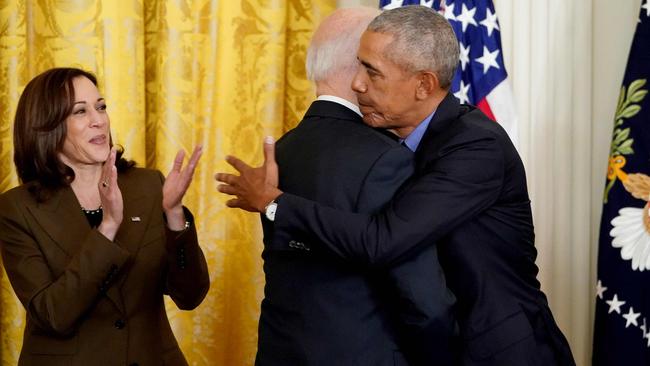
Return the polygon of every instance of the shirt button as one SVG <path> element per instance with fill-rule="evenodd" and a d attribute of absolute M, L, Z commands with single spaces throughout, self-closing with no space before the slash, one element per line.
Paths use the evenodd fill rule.
<path fill-rule="evenodd" d="M 117 319 L 114 324 L 115 328 L 119 329 L 123 329 L 125 326 L 126 325 L 124 320 L 120 319 Z"/>

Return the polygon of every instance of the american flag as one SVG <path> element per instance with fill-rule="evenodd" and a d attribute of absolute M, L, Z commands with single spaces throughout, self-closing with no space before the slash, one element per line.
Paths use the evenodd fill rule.
<path fill-rule="evenodd" d="M 460 45 L 460 63 L 452 84 L 452 92 L 461 102 L 476 105 L 488 116 L 502 125 L 506 130 L 513 141 L 517 141 L 517 127 L 512 90 L 509 83 L 503 59 L 499 25 L 492 0 L 380 0 L 380 7 L 385 10 L 408 5 L 421 5 L 433 8 L 443 14 L 452 26 L 458 38 Z"/>

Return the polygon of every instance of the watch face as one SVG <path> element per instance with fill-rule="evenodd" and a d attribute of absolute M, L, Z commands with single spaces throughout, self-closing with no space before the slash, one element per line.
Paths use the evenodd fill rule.
<path fill-rule="evenodd" d="M 273 202 L 266 207 L 265 214 L 266 218 L 271 221 L 274 221 L 277 207 L 277 203 Z"/>

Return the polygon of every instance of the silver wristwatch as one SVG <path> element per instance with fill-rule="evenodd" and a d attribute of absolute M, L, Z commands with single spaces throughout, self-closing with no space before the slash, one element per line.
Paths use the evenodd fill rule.
<path fill-rule="evenodd" d="M 277 204 L 275 200 L 274 200 L 265 206 L 264 212 L 265 216 L 268 220 L 273 222 L 275 219 L 275 215 L 277 208 Z"/>

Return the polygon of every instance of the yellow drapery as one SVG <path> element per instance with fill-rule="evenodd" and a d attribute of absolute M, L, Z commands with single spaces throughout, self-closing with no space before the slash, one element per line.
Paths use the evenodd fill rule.
<path fill-rule="evenodd" d="M 212 284 L 205 302 L 194 312 L 181 312 L 168 300 L 167 307 L 174 331 L 191 365 L 252 365 L 256 348 L 259 306 L 263 293 L 263 278 L 261 258 L 261 234 L 257 215 L 225 209 L 223 196 L 217 193 L 212 173 L 228 169 L 223 161 L 225 154 L 232 153 L 257 164 L 261 159 L 261 141 L 265 135 L 279 136 L 295 125 L 313 98 L 313 92 L 304 75 L 304 54 L 313 29 L 335 6 L 335 0 L 253 0 L 231 1 L 201 0 L 0 0 L 0 192 L 18 184 L 12 161 L 12 123 L 18 98 L 25 84 L 36 74 L 54 66 L 74 66 L 90 70 L 98 76 L 101 90 L 108 103 L 114 141 L 125 147 L 127 157 L 135 160 L 142 166 L 157 168 L 166 174 L 177 149 L 191 150 L 194 144 L 203 143 L 205 152 L 185 202 L 194 212 L 200 241 L 208 259 Z M 6 278 L 6 274 L 0 273 L 0 355 L 3 365 L 15 365 L 20 348 L 25 315 Z"/>

